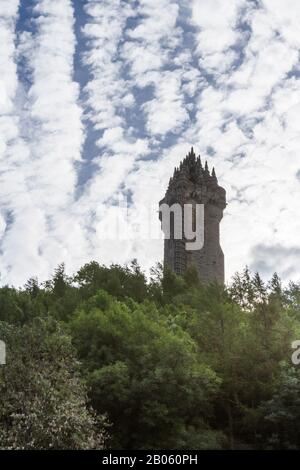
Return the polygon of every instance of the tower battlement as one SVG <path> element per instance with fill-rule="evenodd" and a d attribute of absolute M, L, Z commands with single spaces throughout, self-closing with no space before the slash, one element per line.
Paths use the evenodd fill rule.
<path fill-rule="evenodd" d="M 169 239 L 165 239 L 164 252 L 164 264 L 178 274 L 183 274 L 187 267 L 193 265 L 197 268 L 200 280 L 207 282 L 212 281 L 224 282 L 224 256 L 220 245 L 219 226 L 226 204 L 226 190 L 219 185 L 214 167 L 210 173 L 207 162 L 202 166 L 200 155 L 197 158 L 192 146 L 191 150 L 181 162 L 179 166 L 174 169 L 173 175 L 170 179 L 168 187 L 164 198 L 160 201 L 159 205 L 166 204 L 171 207 L 174 204 L 180 204 L 183 209 L 184 204 L 204 204 L 204 244 L 203 248 L 199 250 L 187 251 L 185 247 L 186 238 L 179 240 L 172 237 Z"/>
<path fill-rule="evenodd" d="M 180 202 L 181 199 L 183 204 L 188 197 L 197 198 L 197 203 L 201 203 L 205 204 L 210 203 L 219 206 L 223 210 L 226 206 L 226 193 L 224 189 L 218 185 L 218 181 L 215 170 L 213 167 L 211 174 L 209 170 L 207 160 L 203 168 L 200 156 L 196 157 L 193 147 L 178 167 L 175 167 L 173 175 L 170 179 L 168 187 L 164 198 L 160 203 Z"/>

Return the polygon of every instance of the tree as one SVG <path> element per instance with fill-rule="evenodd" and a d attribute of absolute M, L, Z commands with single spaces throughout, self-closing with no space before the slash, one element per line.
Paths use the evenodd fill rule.
<path fill-rule="evenodd" d="M 253 306 L 254 296 L 254 290 L 253 281 L 251 278 L 251 273 L 247 265 L 242 273 L 236 273 L 233 277 L 233 281 L 230 287 L 229 291 L 233 299 L 240 305 L 245 309 L 251 310 Z"/>
<path fill-rule="evenodd" d="M 36 298 L 40 291 L 39 283 L 37 278 L 33 277 L 34 278 L 30 278 L 26 283 L 24 287 L 25 292 L 29 293 L 29 294 L 32 298 Z"/>
<path fill-rule="evenodd" d="M 182 277 L 178 276 L 172 271 L 168 268 L 165 268 L 164 271 L 162 280 L 163 302 L 166 303 L 172 303 L 174 297 L 181 293 L 185 292 L 186 285 L 184 280 Z"/>
<path fill-rule="evenodd" d="M 272 277 L 269 283 L 269 286 L 271 293 L 279 297 L 282 295 L 282 286 L 281 281 L 277 273 L 275 272 Z"/>
<path fill-rule="evenodd" d="M 265 304 L 267 300 L 267 289 L 265 285 L 258 272 L 256 272 L 252 280 L 254 293 L 254 302 L 257 304 Z"/>
<path fill-rule="evenodd" d="M 155 266 L 150 269 L 150 280 L 148 290 L 149 294 L 149 298 L 155 302 L 157 304 L 162 305 L 163 303 L 163 295 L 162 282 L 164 273 L 164 269 L 162 263 L 157 263 Z"/>
<path fill-rule="evenodd" d="M 39 318 L 21 327 L 0 322 L 0 338 L 5 341 L 7 349 L 7 358 L 5 366 L 0 366 L 0 448 L 5 449 L 77 449 L 102 448 L 104 433 L 100 418 L 99 423 L 93 413 L 87 409 L 86 390 L 78 374 L 78 366 L 71 343 L 70 339 L 61 329 L 55 320 Z"/>
<path fill-rule="evenodd" d="M 0 289 L 0 339 L 7 340 L 9 367 L 0 367 L 0 445 L 6 448 L 81 448 L 102 446 L 104 430 L 101 417 L 107 414 L 111 424 L 107 443 L 110 448 L 136 449 L 140 448 L 195 449 L 220 448 L 299 448 L 298 403 L 298 370 L 285 362 L 291 355 L 291 341 L 300 338 L 300 285 L 293 283 L 284 288 L 276 274 L 269 283 L 265 283 L 257 272 L 254 276 L 247 267 L 228 287 L 214 283 L 201 283 L 194 268 L 188 269 L 184 276 L 179 276 L 159 265 L 151 271 L 151 280 L 147 281 L 137 262 L 133 261 L 129 266 L 112 265 L 108 267 L 92 262 L 82 267 L 73 279 L 67 277 L 62 265 L 51 279 L 42 285 L 33 277 L 21 290 L 6 286 Z M 75 360 L 75 351 L 81 361 L 81 365 Z M 94 413 L 88 410 L 91 403 Z"/>
<path fill-rule="evenodd" d="M 280 375 L 275 388 L 272 398 L 261 406 L 266 423 L 262 424 L 267 427 L 268 435 L 264 446 L 275 449 L 299 449 L 300 435 L 300 369 L 286 362 L 281 362 L 281 368 Z"/>
<path fill-rule="evenodd" d="M 65 265 L 66 264 L 62 263 L 55 269 L 54 275 L 52 279 L 52 291 L 55 297 L 59 298 L 63 297 L 70 283 L 70 279 L 68 277 L 65 272 Z"/>
<path fill-rule="evenodd" d="M 211 401 L 218 389 L 220 382 L 217 376 L 206 364 L 199 361 L 196 346 L 189 335 L 178 327 L 172 329 L 160 314 L 154 304 L 148 301 L 141 304 L 132 301 L 124 303 L 116 300 L 104 292 L 100 292 L 78 310 L 71 324 L 71 330 L 91 391 L 90 395 L 93 406 L 100 414 L 107 412 L 109 420 L 112 424 L 111 431 L 112 439 L 110 444 L 113 448 L 134 449 L 150 449 L 170 448 L 187 449 L 194 445 L 201 449 L 209 442 L 212 447 L 219 447 L 219 433 L 214 433 L 206 423 L 211 411 Z"/>
<path fill-rule="evenodd" d="M 144 274 L 141 270 L 136 260 L 133 260 L 129 266 L 122 267 L 121 265 L 114 264 L 109 267 L 102 266 L 95 262 L 88 263 L 82 267 L 74 277 L 74 282 L 80 286 L 80 293 L 83 298 L 86 299 L 96 294 L 98 290 L 102 289 L 119 299 L 126 299 L 124 298 L 129 297 L 141 303 L 147 296 L 148 291 L 146 278 Z"/>

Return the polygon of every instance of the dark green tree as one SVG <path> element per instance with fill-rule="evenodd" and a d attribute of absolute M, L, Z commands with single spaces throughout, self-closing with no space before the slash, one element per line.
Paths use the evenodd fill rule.
<path fill-rule="evenodd" d="M 85 386 L 80 378 L 78 365 L 70 339 L 53 319 L 37 319 L 21 327 L 0 322 L 0 338 L 6 343 L 7 353 L 6 365 L 0 366 L 0 448 L 5 449 L 79 449 L 102 448 L 104 435 L 103 426 L 100 419 L 88 410 Z"/>
<path fill-rule="evenodd" d="M 219 433 L 213 433 L 206 423 L 212 411 L 211 401 L 218 389 L 220 382 L 215 373 L 204 363 L 198 360 L 197 349 L 191 337 L 179 327 L 171 328 L 160 314 L 154 304 L 147 301 L 141 305 L 133 301 L 125 303 L 117 301 L 104 292 L 100 292 L 79 309 L 71 324 L 73 339 L 83 365 L 87 380 L 91 388 L 91 398 L 93 406 L 100 414 L 107 412 L 112 426 L 111 431 L 112 437 L 111 446 L 115 448 L 131 449 L 188 448 L 195 444 L 199 448 L 205 447 L 209 441 L 212 447 L 218 447 Z"/>

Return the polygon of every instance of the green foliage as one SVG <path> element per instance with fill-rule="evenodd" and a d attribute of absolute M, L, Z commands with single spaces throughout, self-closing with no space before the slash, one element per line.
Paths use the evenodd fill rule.
<path fill-rule="evenodd" d="M 147 287 L 146 278 L 138 265 L 136 260 L 133 260 L 130 266 L 123 267 L 118 265 L 113 265 L 109 268 L 104 266 L 100 266 L 97 262 L 92 262 L 82 267 L 73 279 L 79 285 L 81 294 L 85 299 L 90 297 L 95 294 L 98 290 L 102 289 L 119 299 L 124 299 L 125 297 L 129 297 L 139 302 L 144 300 L 147 295 Z"/>
<path fill-rule="evenodd" d="M 78 366 L 69 337 L 62 331 L 54 320 L 36 319 L 22 327 L 0 322 L 0 336 L 7 346 L 7 358 L 6 365 L 0 367 L 0 449 L 84 449 L 101 447 L 103 443 L 103 426 L 87 408 L 86 390 L 78 374 Z"/>
<path fill-rule="evenodd" d="M 20 291 L 8 286 L 0 288 L 0 338 L 13 345 L 14 357 L 8 354 L 9 365 L 0 367 L 0 441 L 3 448 L 90 448 L 103 445 L 103 415 L 110 423 L 107 447 L 123 449 L 299 448 L 300 436 L 298 401 L 300 377 L 300 369 L 291 365 L 291 342 L 300 338 L 300 285 L 292 283 L 284 287 L 276 274 L 266 284 L 257 273 L 252 274 L 248 268 L 234 276 L 232 284 L 226 287 L 215 284 L 201 284 L 194 268 L 189 268 L 183 277 L 179 277 L 159 264 L 152 269 L 148 281 L 135 260 L 128 266 L 113 265 L 107 268 L 94 262 L 85 265 L 72 277 L 67 275 L 63 264 L 58 267 L 50 280 L 42 284 L 32 277 Z"/>
<path fill-rule="evenodd" d="M 275 388 L 272 399 L 262 405 L 262 410 L 264 419 L 268 424 L 264 423 L 268 431 L 265 445 L 269 448 L 274 449 L 299 449 L 300 435 L 300 369 L 291 365 L 286 362 L 282 362 L 279 376 Z"/>
<path fill-rule="evenodd" d="M 107 412 L 113 426 L 111 430 L 113 438 L 111 444 L 115 448 L 137 449 L 146 448 L 191 448 L 196 432 L 198 445 L 201 446 L 201 435 L 206 440 L 209 429 L 205 424 L 205 419 L 209 414 L 211 400 L 218 390 L 220 381 L 214 372 L 205 364 L 198 361 L 197 347 L 188 334 L 180 328 L 171 328 L 168 323 L 159 313 L 155 305 L 147 300 L 142 305 L 132 301 L 127 304 L 116 300 L 104 292 L 100 292 L 78 310 L 71 324 L 71 329 L 74 342 L 84 366 L 88 382 L 91 387 L 92 406 L 100 413 Z"/>

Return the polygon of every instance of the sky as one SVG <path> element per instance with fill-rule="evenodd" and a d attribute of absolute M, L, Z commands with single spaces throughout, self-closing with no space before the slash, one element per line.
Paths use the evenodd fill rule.
<path fill-rule="evenodd" d="M 295 0 L 58 0 L 0 0 L 0 283 L 21 286 L 33 275 L 42 281 L 48 278 L 59 263 L 65 262 L 67 272 L 72 273 L 85 263 L 94 260 L 104 264 L 127 263 L 135 257 L 146 272 L 163 258 L 163 240 L 142 233 L 148 222 L 159 232 L 158 203 L 163 196 L 174 167 L 184 158 L 192 145 L 210 167 L 214 166 L 221 186 L 226 189 L 228 203 L 221 226 L 221 242 L 225 257 L 226 281 L 247 265 L 267 280 L 275 270 L 285 282 L 300 280 L 299 204 L 300 200 L 300 95 L 299 50 L 300 1 Z M 119 230 L 114 230 L 118 204 L 126 198 L 130 207 L 122 212 L 127 229 L 119 222 Z"/>

